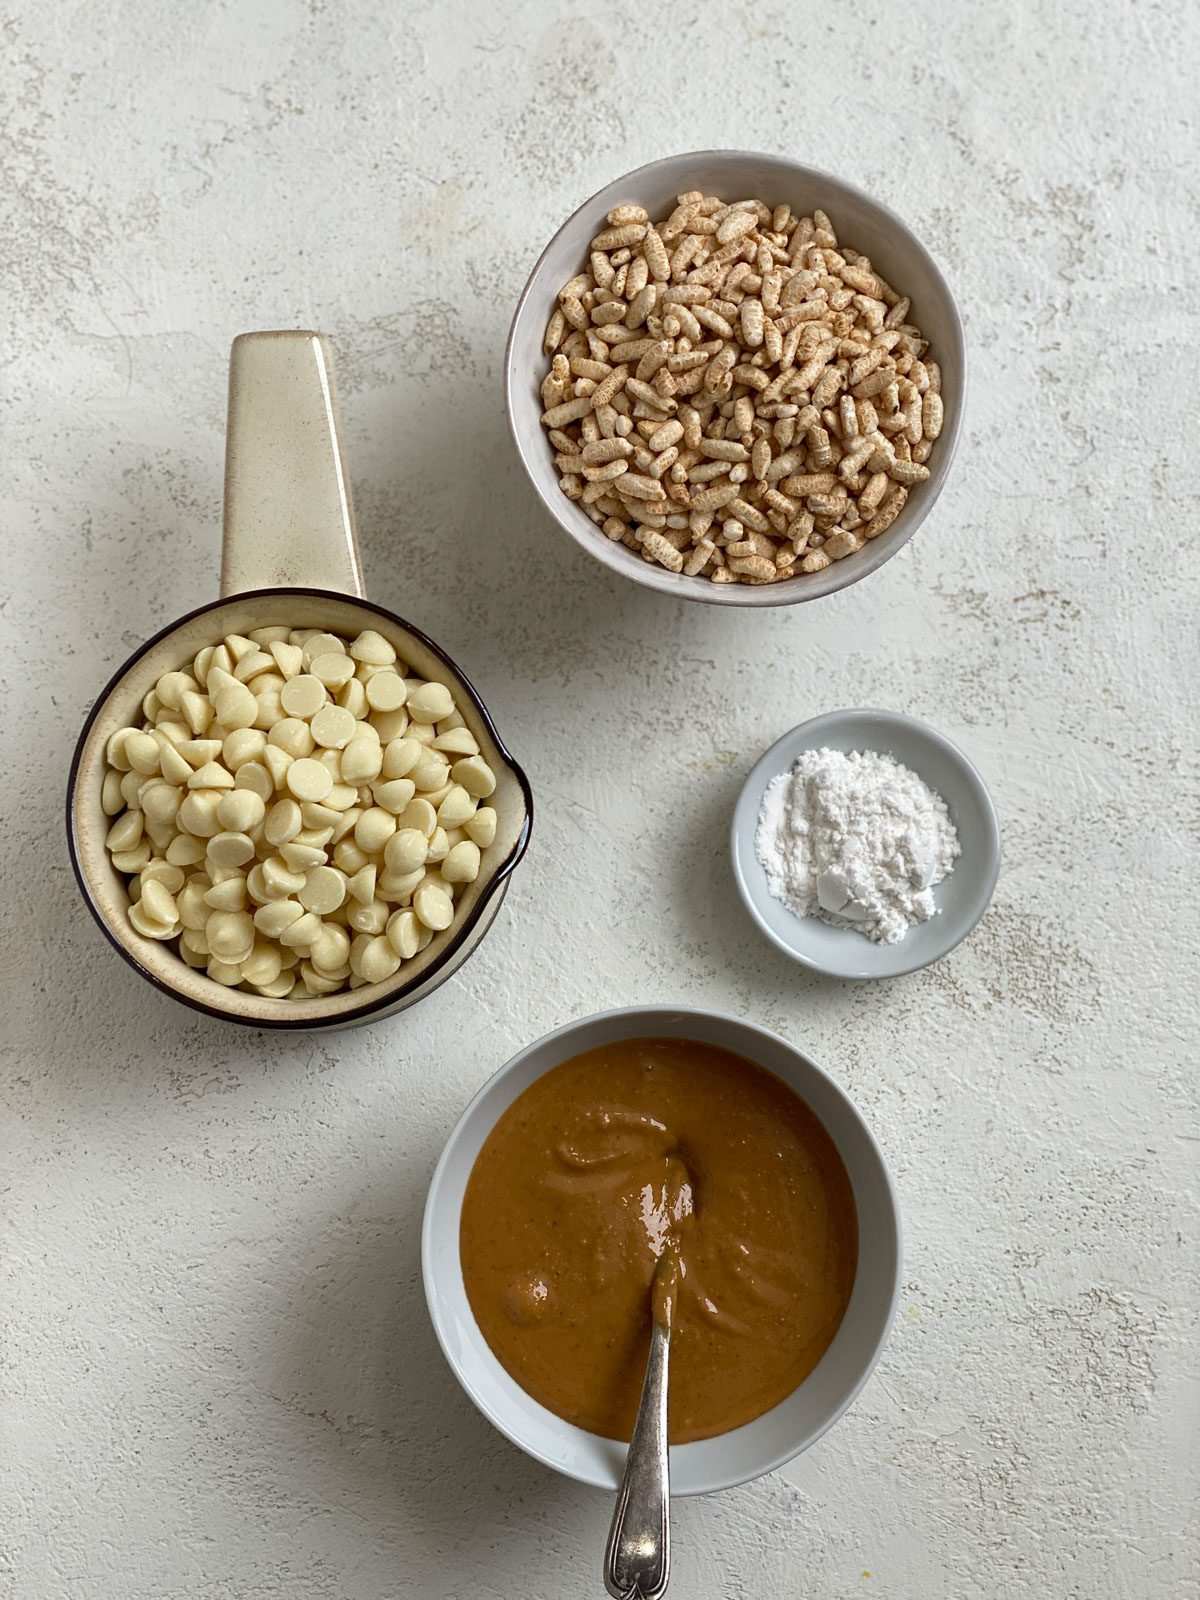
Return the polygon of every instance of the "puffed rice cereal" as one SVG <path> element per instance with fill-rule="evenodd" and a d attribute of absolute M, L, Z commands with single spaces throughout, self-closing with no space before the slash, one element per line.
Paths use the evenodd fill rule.
<path fill-rule="evenodd" d="M 943 423 L 940 371 L 919 328 L 909 320 L 910 302 L 880 277 L 868 258 L 840 244 L 824 211 L 797 218 L 786 204 L 770 209 L 759 198 L 727 202 L 697 190 L 678 195 L 675 210 L 655 224 L 637 204 L 617 206 L 592 244 L 587 267 L 562 288 L 543 343 L 552 365 L 541 385 L 543 415 L 563 490 L 607 536 L 672 572 L 720 583 L 766 584 L 822 570 L 886 531 L 902 510 L 911 487 L 929 478 L 928 460 Z"/>

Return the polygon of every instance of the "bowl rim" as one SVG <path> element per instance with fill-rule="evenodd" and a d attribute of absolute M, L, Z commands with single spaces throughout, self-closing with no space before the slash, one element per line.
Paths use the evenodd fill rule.
<path fill-rule="evenodd" d="M 597 1023 L 624 1019 L 651 1027 L 685 1017 L 717 1021 L 781 1048 L 824 1084 L 852 1118 L 881 1179 L 886 1215 L 875 1226 L 889 1225 L 894 1267 L 885 1316 L 855 1379 L 820 1424 L 766 1460 L 746 1470 L 715 1474 L 687 1489 L 671 1488 L 674 1498 L 729 1490 L 774 1471 L 816 1444 L 849 1410 L 872 1376 L 892 1332 L 903 1283 L 904 1251 L 903 1227 L 895 1180 L 870 1124 L 848 1091 L 804 1050 L 775 1031 L 742 1017 L 705 1007 L 657 1003 L 612 1008 L 576 1018 L 527 1043 L 491 1074 L 469 1100 L 448 1134 L 431 1177 L 422 1219 L 421 1238 L 422 1277 L 428 1313 L 440 1348 L 459 1385 L 478 1411 L 508 1440 L 537 1462 L 563 1475 L 596 1488 L 615 1489 L 615 1485 L 593 1473 L 576 1470 L 538 1451 L 477 1391 L 444 1332 L 436 1290 L 435 1215 L 455 1149 L 487 1096 L 534 1051 L 558 1043 Z M 689 1444 L 670 1447 L 673 1468 L 679 1451 L 691 1449 Z M 571 1057 L 563 1050 L 546 1072 Z M 604 1440 L 618 1452 L 626 1448 L 618 1441 Z M 632 1028 L 623 1037 L 638 1038 L 638 1029 Z M 489 1123 L 489 1132 L 508 1105 Z M 804 1094 L 789 1082 L 788 1086 L 804 1100 Z M 558 1418 L 564 1429 L 576 1427 Z M 743 1426 L 754 1427 L 761 1417 Z"/>
<path fill-rule="evenodd" d="M 968 355 L 964 321 L 955 296 L 939 264 L 917 233 L 891 208 L 859 186 L 836 175 L 785 156 L 747 150 L 717 148 L 680 153 L 656 159 L 604 183 L 576 207 L 553 232 L 534 263 L 516 303 L 504 350 L 504 390 L 507 421 L 519 460 L 542 505 L 574 543 L 613 572 L 656 592 L 693 602 L 756 608 L 802 604 L 838 593 L 877 571 L 909 542 L 937 502 L 949 478 L 960 442 L 968 387 Z M 937 471 L 932 471 L 919 505 L 907 518 L 908 505 L 880 541 L 817 574 L 800 576 L 817 579 L 815 583 L 796 581 L 761 586 L 703 584 L 634 559 L 623 546 L 614 547 L 590 522 L 591 537 L 566 514 L 563 493 L 548 494 L 532 471 L 516 416 L 516 387 L 527 375 L 515 371 L 514 350 L 518 330 L 555 242 L 608 190 L 645 180 L 665 168 L 731 159 L 762 162 L 787 170 L 852 197 L 877 214 L 889 229 L 903 235 L 921 256 L 946 309 L 961 376 L 949 423 L 938 438 Z M 538 445 L 548 445 L 539 425 Z"/>
<path fill-rule="evenodd" d="M 741 900 L 756 926 L 779 951 L 803 967 L 835 980 L 868 983 L 906 976 L 936 963 L 957 948 L 975 929 L 991 903 L 998 880 L 1002 858 L 1002 837 L 995 805 L 988 786 L 975 765 L 958 745 L 927 723 L 904 712 L 867 708 L 855 708 L 824 713 L 796 725 L 775 740 L 757 759 L 740 788 L 731 813 L 729 836 L 732 871 Z M 753 792 L 761 794 L 770 778 L 790 769 L 791 761 L 781 767 L 776 755 L 803 733 L 809 741 L 821 731 L 846 728 L 867 720 L 888 723 L 918 735 L 947 755 L 963 772 L 984 814 L 989 846 L 989 866 L 982 879 L 977 905 L 960 932 L 942 947 L 920 959 L 899 960 L 894 968 L 884 973 L 850 973 L 827 966 L 783 939 L 762 917 L 749 891 L 741 856 L 744 850 L 754 853 L 753 832 L 738 821 L 745 798 Z M 903 940 L 894 947 L 902 952 Z"/>
<path fill-rule="evenodd" d="M 138 646 L 118 667 L 95 698 L 77 737 L 68 772 L 65 813 L 68 855 L 81 896 L 108 943 L 141 976 L 172 999 L 200 1013 L 241 1026 L 272 1031 L 308 1031 L 354 1025 L 395 1007 L 411 991 L 420 987 L 423 998 L 447 980 L 461 963 L 446 967 L 465 942 L 496 895 L 507 888 L 508 879 L 528 848 L 533 818 L 533 797 L 528 777 L 502 740 L 489 712 L 474 685 L 449 654 L 420 629 L 392 611 L 365 597 L 314 587 L 285 585 L 239 591 L 204 603 L 175 618 Z M 494 870 L 491 880 L 444 950 L 410 985 L 403 985 L 364 1001 L 361 1005 L 329 1016 L 303 1019 L 245 1017 L 207 1003 L 170 985 L 144 964 L 116 937 L 96 903 L 80 858 L 75 815 L 79 765 L 90 733 L 116 687 L 146 654 L 175 631 L 207 613 L 241 601 L 289 596 L 350 603 L 374 612 L 412 636 L 447 666 L 466 690 L 521 791 L 524 813 L 521 829 L 510 853 Z"/>

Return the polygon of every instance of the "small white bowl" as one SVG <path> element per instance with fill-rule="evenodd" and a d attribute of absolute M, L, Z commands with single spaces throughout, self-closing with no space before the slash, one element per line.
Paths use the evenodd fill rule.
<path fill-rule="evenodd" d="M 852 709 L 826 714 L 797 726 L 772 745 L 751 770 L 734 809 L 731 828 L 732 865 L 738 889 L 752 917 L 769 940 L 798 963 L 835 978 L 857 980 L 897 977 L 922 969 L 951 951 L 974 929 L 987 907 L 997 882 L 1001 856 L 999 825 L 991 798 L 982 777 L 961 750 L 930 727 L 902 713 Z M 763 795 L 771 780 L 789 770 L 801 752 L 824 748 L 845 752 L 869 750 L 887 754 L 910 769 L 945 800 L 962 848 L 952 872 L 934 889 L 937 913 L 893 944 L 876 944 L 854 929 L 833 926 L 816 917 L 799 917 L 770 894 L 766 874 L 756 855 L 755 838 Z"/>
<path fill-rule="evenodd" d="M 859 1259 L 854 1287 L 842 1324 L 816 1369 L 787 1399 L 754 1421 L 729 1433 L 671 1449 L 671 1489 L 676 1496 L 727 1489 L 774 1469 L 814 1443 L 845 1412 L 865 1384 L 880 1355 L 891 1326 L 900 1285 L 901 1243 L 897 1202 L 881 1152 L 857 1109 L 841 1088 L 804 1054 L 772 1033 L 739 1019 L 692 1009 L 635 1007 L 598 1014 L 562 1027 L 519 1052 L 490 1079 L 470 1103 L 451 1134 L 433 1176 L 424 1215 L 422 1249 L 424 1286 L 435 1331 L 451 1368 L 480 1411 L 513 1442 L 542 1463 L 580 1481 L 613 1491 L 620 1485 L 627 1446 L 569 1424 L 531 1398 L 500 1365 L 477 1326 L 464 1287 L 459 1248 L 462 1202 L 474 1161 L 500 1116 L 535 1079 L 578 1053 L 624 1039 L 655 1036 L 691 1039 L 737 1052 L 774 1073 L 801 1096 L 821 1120 L 836 1146 L 852 1183 L 859 1223 Z"/>
<path fill-rule="evenodd" d="M 651 163 L 612 181 L 586 201 L 561 226 L 537 260 L 515 311 L 505 355 L 506 406 L 517 453 L 543 504 L 566 534 L 602 565 L 646 587 L 678 598 L 720 605 L 770 607 L 810 601 L 842 589 L 873 572 L 907 543 L 933 506 L 949 474 L 958 441 L 964 406 L 966 370 L 965 334 L 954 297 L 936 262 L 904 221 L 877 200 L 839 178 L 782 157 L 741 151 L 709 150 L 676 155 Z M 553 452 L 541 423 L 540 385 L 549 365 L 541 344 L 561 287 L 587 265 L 590 239 L 604 227 L 606 212 L 622 202 L 640 203 L 656 218 L 674 208 L 676 194 L 695 188 L 731 199 L 758 196 L 771 205 L 786 202 L 800 215 L 824 208 L 845 244 L 866 255 L 898 292 L 912 298 L 912 319 L 920 326 L 941 369 L 945 424 L 929 459 L 930 479 L 915 487 L 891 529 L 823 571 L 768 585 L 718 584 L 669 572 L 610 539 L 560 490 Z"/>

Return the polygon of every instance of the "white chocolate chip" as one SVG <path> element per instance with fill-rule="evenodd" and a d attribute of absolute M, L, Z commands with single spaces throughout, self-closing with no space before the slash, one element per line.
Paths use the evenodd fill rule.
<path fill-rule="evenodd" d="M 351 948 L 350 959 L 352 970 L 368 982 L 375 983 L 384 981 L 399 969 L 401 958 L 386 938 L 364 933 L 354 940 Z"/>
<path fill-rule="evenodd" d="M 181 833 L 175 837 L 167 848 L 166 858 L 169 863 L 185 868 L 203 861 L 205 854 L 205 846 L 203 841 L 186 833 Z"/>
<path fill-rule="evenodd" d="M 279 852 L 280 858 L 290 871 L 305 874 L 311 869 L 325 864 L 327 859 L 326 853 L 323 848 L 297 840 L 282 845 Z"/>
<path fill-rule="evenodd" d="M 412 721 L 428 724 L 436 722 L 454 711 L 453 697 L 444 685 L 434 682 L 427 682 L 415 689 L 408 695 L 406 703 Z M 371 692 L 368 686 L 368 699 Z"/>
<path fill-rule="evenodd" d="M 421 925 L 415 913 L 407 909 L 402 909 L 393 914 L 387 925 L 386 936 L 401 959 L 410 959 L 417 953 Z"/>
<path fill-rule="evenodd" d="M 289 717 L 298 717 L 304 720 L 315 715 L 328 698 L 322 680 L 307 672 L 300 672 L 299 677 L 289 678 L 278 694 L 278 701 Z"/>
<path fill-rule="evenodd" d="M 303 653 L 300 647 L 281 641 L 273 641 L 269 647 L 269 652 L 272 656 L 282 677 L 287 680 L 297 676 L 302 671 Z"/>
<path fill-rule="evenodd" d="M 374 727 L 382 743 L 386 744 L 403 736 L 409 726 L 409 717 L 406 709 L 402 707 L 393 711 L 370 711 L 370 725 Z"/>
<path fill-rule="evenodd" d="M 261 863 L 262 880 L 267 899 L 281 898 L 296 895 L 304 883 L 304 875 L 293 872 L 279 857 L 270 857 Z"/>
<path fill-rule="evenodd" d="M 278 939 L 291 924 L 304 914 L 304 908 L 296 901 L 290 898 L 284 898 L 259 907 L 253 918 L 256 928 L 272 939 Z"/>
<path fill-rule="evenodd" d="M 441 825 L 447 828 L 461 827 L 475 814 L 477 801 L 460 785 L 452 784 L 438 808 L 438 820 Z"/>
<path fill-rule="evenodd" d="M 149 916 L 141 902 L 129 906 L 129 919 L 136 930 L 146 937 L 158 940 L 166 940 L 174 937 L 179 930 L 177 924 L 161 924 Z"/>
<path fill-rule="evenodd" d="M 377 878 L 377 868 L 373 863 L 367 863 L 347 879 L 347 887 L 350 897 L 360 904 L 370 904 L 375 897 Z"/>
<path fill-rule="evenodd" d="M 125 742 L 124 751 L 126 760 L 131 770 L 143 775 L 148 775 L 158 772 L 160 763 L 159 748 L 157 742 L 147 733 L 131 732 Z"/>
<path fill-rule="evenodd" d="M 257 719 L 259 707 L 255 695 L 242 683 L 230 678 L 226 687 L 217 694 L 213 702 L 218 722 L 230 731 L 251 728 Z"/>
<path fill-rule="evenodd" d="M 248 771 L 261 773 L 267 784 L 267 794 L 284 785 L 286 772 L 294 757 L 281 748 L 268 742 L 264 750 L 262 763 L 253 762 L 240 769 L 237 775 L 239 786 L 249 786 L 246 780 Z M 258 780 L 256 776 L 254 786 L 258 788 Z"/>
<path fill-rule="evenodd" d="M 214 762 L 221 756 L 223 749 L 223 740 L 194 738 L 182 742 L 177 748 L 192 770 L 198 769 L 208 763 Z"/>
<path fill-rule="evenodd" d="M 372 674 L 365 684 L 367 702 L 372 710 L 385 713 L 397 711 L 404 706 L 407 698 L 407 686 L 404 680 L 394 671 L 383 669 Z"/>
<path fill-rule="evenodd" d="M 187 782 L 187 787 L 192 790 L 201 789 L 233 789 L 236 781 L 231 773 L 216 761 L 209 761 L 203 767 L 192 773 Z"/>
<path fill-rule="evenodd" d="M 312 659 L 310 671 L 330 692 L 338 690 L 355 676 L 355 663 L 346 653 L 340 652 L 327 652 Z"/>
<path fill-rule="evenodd" d="M 445 758 L 438 753 L 428 750 L 423 752 L 421 758 L 412 769 L 409 776 L 418 791 L 435 791 L 444 789 L 449 781 L 451 769 Z"/>
<path fill-rule="evenodd" d="M 473 734 L 463 726 L 438 733 L 433 742 L 433 748 L 449 755 L 464 756 L 479 754 L 478 743 Z"/>
<path fill-rule="evenodd" d="M 448 836 L 445 829 L 439 825 L 435 829 L 428 843 L 427 862 L 432 865 L 442 863 L 451 848 Z"/>
<path fill-rule="evenodd" d="M 110 769 L 105 775 L 102 787 L 102 809 L 107 816 L 114 816 L 123 809 L 125 804 L 120 785 L 120 775 L 116 769 Z"/>
<path fill-rule="evenodd" d="M 293 761 L 288 768 L 285 781 L 289 790 L 298 800 L 322 801 L 329 795 L 333 787 L 333 779 L 327 768 L 317 761 L 307 757 Z"/>
<path fill-rule="evenodd" d="M 179 809 L 178 818 L 181 828 L 199 838 L 209 838 L 221 830 L 216 813 L 222 794 L 216 788 L 187 793 Z"/>
<path fill-rule="evenodd" d="M 210 839 L 207 849 L 207 856 L 214 864 L 224 867 L 238 867 L 255 858 L 255 845 L 247 834 L 235 832 L 220 832 Z"/>
<path fill-rule="evenodd" d="M 481 807 L 464 825 L 464 829 L 468 836 L 483 849 L 490 847 L 495 839 L 497 815 L 492 807 Z"/>
<path fill-rule="evenodd" d="M 310 667 L 313 660 L 320 656 L 331 652 L 348 654 L 347 646 L 343 640 L 336 635 L 318 630 L 308 634 L 303 641 L 303 656 L 306 666 Z"/>
<path fill-rule="evenodd" d="M 231 771 L 235 772 L 248 761 L 260 759 L 266 744 L 266 735 L 263 730 L 250 727 L 243 727 L 230 732 L 221 746 L 220 758 Z M 164 776 L 167 769 L 164 764 Z"/>
<path fill-rule="evenodd" d="M 139 904 L 145 916 L 160 926 L 174 928 L 179 920 L 178 908 L 174 898 L 161 882 L 154 879 L 147 880 L 143 877 L 141 898 Z"/>
<path fill-rule="evenodd" d="M 172 895 L 177 894 L 185 884 L 185 875 L 179 867 L 169 864 L 161 858 L 153 858 L 140 875 L 140 880 L 143 887 L 149 881 L 159 882 Z"/>
<path fill-rule="evenodd" d="M 247 896 L 247 880 L 244 876 L 236 875 L 215 884 L 203 894 L 203 903 L 211 909 L 235 911 L 244 910 Z"/>
<path fill-rule="evenodd" d="M 397 653 L 393 646 L 378 633 L 373 630 L 364 630 L 349 647 L 349 655 L 356 661 L 375 666 L 386 666 L 396 661 Z"/>
<path fill-rule="evenodd" d="M 261 941 L 256 941 L 250 957 L 242 964 L 243 979 L 261 990 L 275 982 L 280 976 L 282 969 L 282 960 L 280 951 L 272 945 Z"/>
<path fill-rule="evenodd" d="M 369 783 L 379 776 L 382 768 L 383 752 L 378 741 L 357 734 L 346 745 L 342 753 L 342 774 L 345 780 L 357 784 Z"/>
<path fill-rule="evenodd" d="M 417 828 L 429 839 L 437 825 L 437 814 L 433 806 L 426 799 L 412 799 L 398 815 L 398 827 L 403 828 Z"/>
<path fill-rule="evenodd" d="M 253 948 L 254 923 L 252 918 L 244 912 L 214 911 L 208 918 L 205 931 L 209 946 L 213 954 L 224 960 L 239 961 Z"/>
<path fill-rule="evenodd" d="M 377 898 L 366 904 L 355 903 L 347 912 L 347 923 L 358 932 L 379 934 L 384 931 L 389 914 L 389 906 L 382 900 Z"/>
<path fill-rule="evenodd" d="M 232 792 L 222 795 L 216 810 L 217 819 L 222 828 L 247 835 L 265 819 L 265 804 L 261 796 L 248 789 L 236 789 Z"/>
<path fill-rule="evenodd" d="M 399 830 L 388 839 L 384 848 L 384 859 L 388 870 L 400 874 L 409 873 L 424 865 L 428 854 L 428 841 L 426 836 L 419 828 L 407 827 Z"/>
<path fill-rule="evenodd" d="M 407 873 L 385 871 L 378 881 L 377 893 L 393 904 L 405 905 L 409 903 L 418 887 L 423 883 L 427 875 L 426 869 L 423 865 Z"/>
<path fill-rule="evenodd" d="M 133 810 L 125 813 L 110 827 L 106 836 L 106 847 L 113 852 L 122 852 L 135 848 L 141 839 L 143 828 L 143 814 L 139 811 Z"/>
<path fill-rule="evenodd" d="M 354 829 L 354 839 L 359 848 L 369 856 L 384 850 L 395 832 L 396 820 L 391 811 L 381 806 L 375 806 L 363 811 Z"/>
<path fill-rule="evenodd" d="M 326 975 L 339 971 L 348 964 L 351 941 L 345 929 L 335 923 L 326 922 L 311 949 L 310 960 L 317 969 Z"/>
<path fill-rule="evenodd" d="M 401 737 L 388 742 L 383 752 L 381 775 L 387 780 L 405 777 L 422 757 L 423 746 L 416 739 Z"/>
<path fill-rule="evenodd" d="M 478 799 L 487 798 L 496 790 L 496 778 L 490 766 L 481 756 L 472 756 L 461 759 L 454 764 L 451 770 L 454 781 L 462 786 L 470 794 Z"/>
<path fill-rule="evenodd" d="M 320 918 L 314 912 L 306 911 L 299 918 L 289 924 L 280 936 L 280 942 L 287 947 L 304 953 L 308 952 L 319 937 L 323 926 Z"/>
<path fill-rule="evenodd" d="M 317 745 L 343 751 L 355 736 L 358 724 L 353 715 L 347 709 L 331 704 L 326 704 L 317 711 L 312 719 L 311 730 Z M 339 657 L 343 662 L 349 658 Z"/>
<path fill-rule="evenodd" d="M 447 883 L 469 883 L 474 881 L 479 873 L 481 861 L 480 848 L 471 840 L 465 840 L 452 847 L 442 864 L 442 875 Z"/>
<path fill-rule="evenodd" d="M 417 916 L 425 926 L 434 931 L 441 931 L 448 927 L 453 918 L 453 904 L 449 895 L 442 889 L 432 884 L 427 883 L 421 885 L 415 892 L 413 899 L 413 907 Z"/>
<path fill-rule="evenodd" d="M 348 880 L 335 868 L 324 865 L 315 865 L 306 873 L 304 887 L 299 891 L 298 899 L 307 910 L 323 917 L 338 909 L 346 898 Z"/>
<path fill-rule="evenodd" d="M 402 813 L 412 800 L 415 793 L 415 785 L 408 777 L 389 781 L 378 781 L 372 785 L 372 792 L 377 804 L 396 814 Z"/>

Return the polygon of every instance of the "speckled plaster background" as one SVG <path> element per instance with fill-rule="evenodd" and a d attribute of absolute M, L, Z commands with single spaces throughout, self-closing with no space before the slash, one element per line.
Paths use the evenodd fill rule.
<path fill-rule="evenodd" d="M 435 1156 L 466 1098 L 516 1047 L 576 1014 L 645 999 L 700 1002 L 759 1019 L 804 1045 L 846 1083 L 875 1126 L 898 1179 L 909 1237 L 902 1309 L 879 1372 L 849 1416 L 809 1454 L 763 1482 L 676 1511 L 677 1596 L 1134 1597 L 1197 1594 L 1193 1371 L 1196 1310 L 1196 613 L 1196 9 L 1185 4 L 631 5 L 164 4 L 19 4 L 4 33 L 4 299 L 5 1023 L 2 1586 L 20 1600 L 594 1596 L 610 1505 L 526 1460 L 472 1411 L 435 1348 L 418 1281 L 418 1218 Z M 227 349 L 238 330 L 293 325 L 326 328 L 338 352 L 349 455 L 371 594 L 434 633 L 480 684 L 539 798 L 534 843 L 497 925 L 472 963 L 414 1013 L 340 1037 L 262 1038 L 179 1010 L 114 959 L 80 906 L 66 861 L 59 807 L 74 734 L 99 685 L 133 645 L 216 590 Z M 966 438 L 948 490 L 912 546 L 868 582 L 818 606 L 749 615 L 667 603 L 611 578 L 556 534 L 519 471 L 503 420 L 499 367 L 510 311 L 529 266 L 556 223 L 601 182 L 656 155 L 708 144 L 779 150 L 836 171 L 887 198 L 929 242 L 962 299 L 974 367 Z M 993 908 L 971 941 L 933 971 L 858 989 L 802 976 L 760 939 L 737 904 L 725 856 L 725 824 L 742 776 L 764 745 L 808 714 L 857 703 L 908 709 L 960 741 L 994 786 L 1007 860 Z"/>

